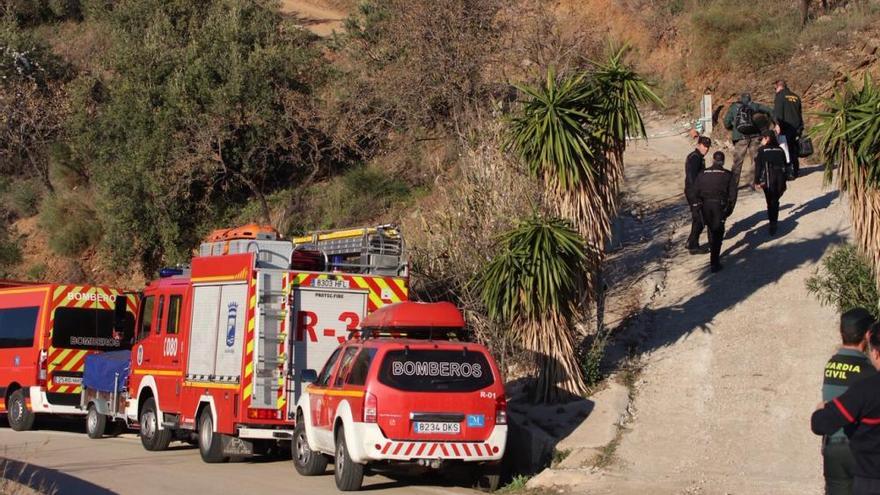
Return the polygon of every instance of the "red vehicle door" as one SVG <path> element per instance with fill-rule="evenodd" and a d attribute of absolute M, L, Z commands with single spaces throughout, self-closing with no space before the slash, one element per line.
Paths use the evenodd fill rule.
<path fill-rule="evenodd" d="M 344 348 L 337 371 L 333 375 L 330 387 L 325 396 L 326 404 L 324 410 L 327 415 L 326 424 L 331 428 L 335 418 L 337 410 L 341 401 L 351 398 L 345 389 L 345 379 L 349 374 L 354 363 L 354 358 L 360 349 L 360 347 L 355 345 L 351 345 Z"/>
<path fill-rule="evenodd" d="M 330 357 L 319 375 L 317 380 L 310 388 L 311 393 L 309 394 L 311 411 L 311 415 L 313 426 L 322 429 L 328 430 L 332 428 L 330 414 L 327 410 L 328 406 L 327 395 L 329 383 L 335 369 L 343 348 L 341 347 L 336 349 Z"/>
<path fill-rule="evenodd" d="M 157 350 L 155 364 L 157 385 L 162 392 L 162 409 L 171 412 L 179 411 L 179 402 L 183 376 L 181 355 L 183 357 L 182 340 L 179 336 L 181 328 L 185 287 L 172 287 L 160 297 L 157 312 L 158 322 L 157 330 L 154 332 Z M 158 311 L 163 311 L 160 317 Z"/>

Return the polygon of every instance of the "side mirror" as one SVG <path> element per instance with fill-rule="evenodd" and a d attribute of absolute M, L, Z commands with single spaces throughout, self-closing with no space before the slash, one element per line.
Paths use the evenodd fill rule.
<path fill-rule="evenodd" d="M 301 371 L 301 380 L 305 383 L 314 383 L 317 381 L 318 377 L 316 370 L 312 369 L 305 369 Z"/>

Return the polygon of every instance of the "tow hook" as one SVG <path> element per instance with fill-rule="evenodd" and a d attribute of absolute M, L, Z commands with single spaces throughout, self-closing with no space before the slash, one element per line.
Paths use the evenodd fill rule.
<path fill-rule="evenodd" d="M 420 466 L 428 467 L 432 469 L 439 469 L 443 463 L 443 461 L 439 459 L 418 459 L 416 463 Z"/>

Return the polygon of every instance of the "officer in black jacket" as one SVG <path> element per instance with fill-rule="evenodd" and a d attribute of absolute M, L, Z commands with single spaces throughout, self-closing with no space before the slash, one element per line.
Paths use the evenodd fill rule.
<path fill-rule="evenodd" d="M 733 197 L 737 189 L 732 172 L 723 168 L 725 157 L 724 153 L 718 151 L 713 154 L 713 163 L 711 167 L 703 171 L 696 179 L 694 187 L 694 193 L 699 203 L 703 219 L 707 227 L 710 247 L 710 262 L 711 272 L 715 273 L 721 270 L 720 255 L 721 246 L 724 234 L 724 221 L 731 212 Z"/>
<path fill-rule="evenodd" d="M 867 342 L 866 335 L 873 322 L 873 318 L 869 311 L 863 308 L 853 308 L 841 314 L 839 327 L 842 345 L 825 365 L 822 392 L 822 401 L 831 401 L 844 393 L 851 387 L 860 381 L 874 375 L 876 371 L 865 353 Z M 852 495 L 853 472 L 855 463 L 845 431 L 841 429 L 829 435 L 823 436 L 822 448 L 823 460 L 823 472 L 825 480 L 825 495 Z"/>
<path fill-rule="evenodd" d="M 880 392 L 880 373 L 856 382 L 840 396 L 829 401 L 820 403 L 811 418 L 811 430 L 818 435 L 831 435 L 842 428 L 849 439 L 849 445 L 855 461 L 853 472 L 853 495 L 880 495 Z M 869 358 L 875 369 L 880 369 L 880 327 L 875 323 L 868 335 Z"/>
<path fill-rule="evenodd" d="M 767 129 L 761 133 L 761 146 L 756 156 L 756 166 L 754 182 L 754 188 L 763 190 L 767 204 L 770 235 L 776 235 L 777 227 L 779 208 L 779 201 L 786 189 L 786 180 L 785 167 L 787 163 L 784 150 L 779 146 L 774 130 Z"/>
<path fill-rule="evenodd" d="M 699 247 L 699 238 L 704 228 L 704 224 L 698 199 L 695 194 L 694 185 L 698 175 L 705 170 L 705 156 L 711 146 L 711 138 L 704 136 L 700 136 L 697 141 L 695 150 L 687 156 L 685 166 L 685 180 L 684 193 L 691 211 L 692 217 L 692 223 L 690 233 L 686 246 L 692 255 L 700 252 Z"/>
<path fill-rule="evenodd" d="M 773 116 L 779 127 L 779 133 L 785 136 L 789 151 L 790 161 L 793 167 L 794 177 L 799 175 L 799 139 L 804 127 L 802 111 L 801 98 L 789 89 L 786 82 L 780 79 L 775 82 L 775 96 Z"/>

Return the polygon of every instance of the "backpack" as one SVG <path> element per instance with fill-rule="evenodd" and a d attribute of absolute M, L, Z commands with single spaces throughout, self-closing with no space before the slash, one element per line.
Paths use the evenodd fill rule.
<path fill-rule="evenodd" d="M 759 130 L 754 121 L 754 114 L 755 112 L 751 105 L 740 104 L 733 119 L 733 126 L 736 131 L 746 136 L 758 134 Z"/>

